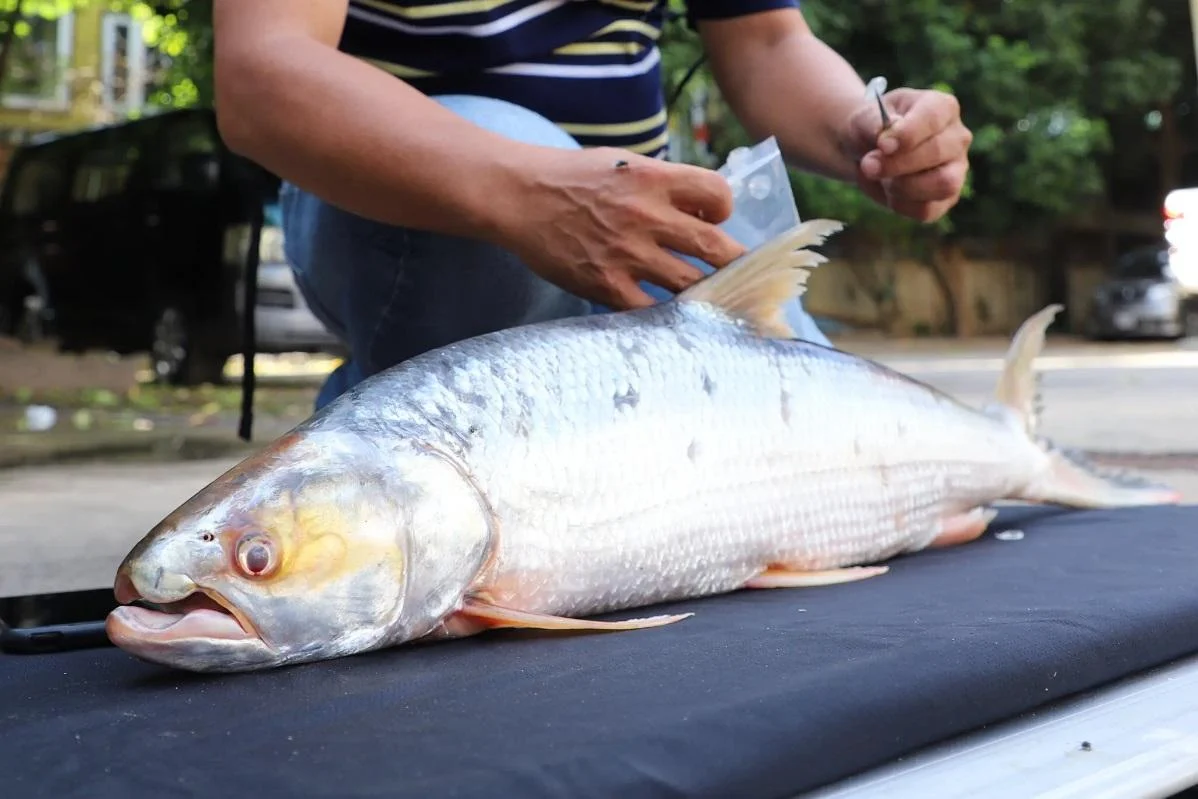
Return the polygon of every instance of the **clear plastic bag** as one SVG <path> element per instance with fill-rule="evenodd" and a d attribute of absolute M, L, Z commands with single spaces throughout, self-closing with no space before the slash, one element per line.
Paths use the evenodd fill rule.
<path fill-rule="evenodd" d="M 724 164 L 717 171 L 728 180 L 733 192 L 734 206 L 732 215 L 719 226 L 749 250 L 753 250 L 799 223 L 801 219 L 796 206 L 786 166 L 775 138 L 771 137 L 750 147 L 741 147 L 732 151 Z M 801 301 L 795 300 L 787 304 L 785 314 L 788 322 L 800 337 L 827 345 L 828 340 L 802 308 Z M 671 292 L 658 286 L 642 281 L 639 287 L 657 301 L 666 301 L 674 296 Z M 710 275 L 715 268 L 699 259 L 673 252 L 681 259 Z M 595 312 L 609 312 L 607 307 L 595 305 Z"/>
<path fill-rule="evenodd" d="M 751 251 L 801 222 L 786 167 L 775 137 L 771 137 L 753 146 L 737 148 L 730 153 L 725 163 L 717 171 L 727 179 L 732 189 L 734 205 L 732 215 L 719 226 Z M 799 337 L 824 344 L 829 342 L 803 308 L 800 299 L 788 303 L 785 309 L 786 319 Z M 687 256 L 679 256 L 709 274 L 715 269 L 699 259 Z M 643 286 L 655 299 L 668 299 L 671 294 L 657 287 Z"/>
<path fill-rule="evenodd" d="M 795 203 L 787 171 L 775 138 L 771 137 L 749 148 L 743 147 L 733 150 L 718 171 L 730 184 L 734 200 L 734 209 L 730 218 L 720 225 L 727 233 L 751 250 L 801 222 Z"/>

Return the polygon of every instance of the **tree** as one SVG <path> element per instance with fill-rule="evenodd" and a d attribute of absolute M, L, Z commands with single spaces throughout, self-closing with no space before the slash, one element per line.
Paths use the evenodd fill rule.
<path fill-rule="evenodd" d="M 183 107 L 212 104 L 212 0 L 0 0 L 0 86 L 7 77 L 15 42 L 29 34 L 35 18 L 55 19 L 78 9 L 99 6 L 114 12 L 127 13 L 142 26 L 143 36 L 148 44 L 167 57 L 168 63 L 163 87 L 148 100 L 157 107 Z"/>
<path fill-rule="evenodd" d="M 1193 97 L 1193 66 L 1187 0 L 1114 0 L 1102 4 L 1087 0 L 961 0 L 906 0 L 901 3 L 867 0 L 851 3 L 805 0 L 803 12 L 818 35 L 848 59 L 864 78 L 884 74 L 891 84 L 948 90 L 960 99 L 965 120 L 974 132 L 970 179 L 963 202 L 941 223 L 926 227 L 899 219 L 860 195 L 855 188 L 805 174 L 794 175 L 795 194 L 806 216 L 833 216 L 922 253 L 933 268 L 942 244 L 953 237 L 1048 233 L 1064 220 L 1107 203 L 1111 183 L 1120 172 L 1127 153 L 1155 149 L 1144 118 L 1175 120 L 1181 97 Z M 715 148 L 723 153 L 746 141 L 743 133 L 726 112 L 715 111 L 712 122 Z M 695 48 L 694 34 L 675 25 L 666 46 L 684 51 Z M 678 71 L 671 58 L 665 59 L 669 73 Z M 698 79 L 711 84 L 705 71 Z"/>
<path fill-rule="evenodd" d="M 152 2 L 136 1 L 134 13 L 144 20 L 143 32 L 148 42 L 170 59 L 164 86 L 151 100 L 155 105 L 163 107 L 211 106 L 213 99 L 213 36 L 211 0 L 159 0 Z"/>
<path fill-rule="evenodd" d="M 9 65 L 15 41 L 28 36 L 32 29 L 31 20 L 35 18 L 55 19 L 79 7 L 87 4 L 91 0 L 0 0 L 0 85 L 3 85 L 9 73 Z"/>

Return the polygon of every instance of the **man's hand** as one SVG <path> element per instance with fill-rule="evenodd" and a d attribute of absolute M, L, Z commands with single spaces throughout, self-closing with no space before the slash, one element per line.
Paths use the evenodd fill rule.
<path fill-rule="evenodd" d="M 851 157 L 858 161 L 857 183 L 865 194 L 899 214 L 924 222 L 936 221 L 958 202 L 968 170 L 968 152 L 973 133 L 962 123 L 959 104 L 954 96 L 939 91 L 899 88 L 882 97 L 893 125 L 884 132 L 877 103 L 871 97 L 849 118 L 845 146 Z"/>
<path fill-rule="evenodd" d="M 520 257 L 539 276 L 575 294 L 619 310 L 649 306 L 655 302 L 636 284 L 642 280 L 678 293 L 704 277 L 703 273 L 667 250 L 695 257 L 717 268 L 726 265 L 744 252 L 744 247 L 717 226 L 731 215 L 734 200 L 728 182 L 715 171 L 689 165 L 670 163 L 617 149 L 553 150 L 546 148 L 527 166 L 520 186 L 511 199 L 499 198 L 507 207 L 496 241 Z"/>

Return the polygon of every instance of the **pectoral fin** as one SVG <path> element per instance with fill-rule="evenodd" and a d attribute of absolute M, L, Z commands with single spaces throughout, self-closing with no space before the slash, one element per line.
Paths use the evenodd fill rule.
<path fill-rule="evenodd" d="M 770 568 L 746 582 L 745 587 L 752 589 L 812 587 L 856 581 L 883 574 L 888 571 L 888 566 L 865 566 L 816 571 L 795 571 L 783 569 Z"/>
<path fill-rule="evenodd" d="M 617 621 L 600 621 L 572 618 L 504 608 L 476 599 L 466 601 L 465 606 L 455 615 L 471 620 L 487 628 L 523 628 L 528 629 L 613 631 L 642 629 L 662 626 L 682 620 L 694 614 L 665 615 Z"/>

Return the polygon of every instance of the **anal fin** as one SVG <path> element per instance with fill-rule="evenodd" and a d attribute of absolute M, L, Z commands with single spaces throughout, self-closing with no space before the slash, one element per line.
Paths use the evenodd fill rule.
<path fill-rule="evenodd" d="M 941 548 L 959 545 L 971 542 L 980 537 L 998 514 L 997 510 L 979 507 L 969 511 L 947 516 L 941 522 L 941 527 L 939 533 L 929 546 L 933 548 Z"/>
<path fill-rule="evenodd" d="M 808 571 L 798 571 L 775 568 L 769 568 L 746 582 L 745 588 L 754 589 L 814 587 L 857 581 L 884 574 L 889 570 L 889 566 L 858 566 L 826 570 Z"/>
<path fill-rule="evenodd" d="M 603 631 L 619 631 L 644 629 L 662 626 L 680 621 L 693 615 L 692 613 L 673 615 L 665 615 L 616 621 L 600 621 L 565 617 L 500 607 L 478 599 L 470 599 L 456 615 L 474 622 L 485 628 L 515 628 L 571 631 L 580 630 Z"/>

